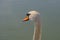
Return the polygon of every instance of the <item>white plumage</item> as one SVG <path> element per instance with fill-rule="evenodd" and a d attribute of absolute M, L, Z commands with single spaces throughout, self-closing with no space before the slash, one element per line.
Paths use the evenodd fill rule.
<path fill-rule="evenodd" d="M 25 21 L 32 20 L 34 23 L 34 29 L 33 40 L 41 40 L 41 28 L 40 17 L 40 13 L 36 11 L 29 11 L 27 17 L 23 20 Z"/>

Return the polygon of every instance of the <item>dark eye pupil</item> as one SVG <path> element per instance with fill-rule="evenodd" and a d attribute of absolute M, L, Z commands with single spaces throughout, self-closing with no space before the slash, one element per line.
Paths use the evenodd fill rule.
<path fill-rule="evenodd" d="M 28 16 L 31 14 L 26 14 Z"/>

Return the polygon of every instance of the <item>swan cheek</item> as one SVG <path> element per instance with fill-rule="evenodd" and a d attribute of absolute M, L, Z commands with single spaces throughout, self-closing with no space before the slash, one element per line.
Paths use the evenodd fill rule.
<path fill-rule="evenodd" d="M 34 20 L 35 19 L 33 15 L 30 15 L 29 18 L 29 20 Z"/>

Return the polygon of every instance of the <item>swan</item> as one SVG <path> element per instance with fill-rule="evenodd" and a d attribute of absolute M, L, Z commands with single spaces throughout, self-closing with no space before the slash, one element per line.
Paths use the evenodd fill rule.
<path fill-rule="evenodd" d="M 34 29 L 33 40 L 41 40 L 41 28 L 40 17 L 40 13 L 38 11 L 32 10 L 34 11 L 29 11 L 26 15 L 26 16 L 23 20 L 23 21 L 27 21 L 30 20 L 34 22 Z"/>

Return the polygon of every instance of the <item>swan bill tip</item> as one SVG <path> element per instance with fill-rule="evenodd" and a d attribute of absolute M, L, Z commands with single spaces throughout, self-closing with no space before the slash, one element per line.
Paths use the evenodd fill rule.
<path fill-rule="evenodd" d="M 29 17 L 27 16 L 23 19 L 23 23 L 24 21 L 28 21 L 29 19 Z"/>

